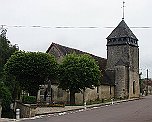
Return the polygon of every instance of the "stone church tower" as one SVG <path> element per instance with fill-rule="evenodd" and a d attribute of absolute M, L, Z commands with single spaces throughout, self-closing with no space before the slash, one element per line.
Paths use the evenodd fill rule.
<path fill-rule="evenodd" d="M 124 20 L 123 18 L 122 20 L 119 24 L 112 32 L 107 38 L 107 66 L 106 68 L 107 72 L 112 71 L 110 72 L 114 72 L 115 76 L 114 80 L 115 84 L 115 97 L 118 98 L 128 98 L 139 97 L 140 92 L 139 89 L 139 53 L 138 40 L 136 37 L 127 25 Z"/>

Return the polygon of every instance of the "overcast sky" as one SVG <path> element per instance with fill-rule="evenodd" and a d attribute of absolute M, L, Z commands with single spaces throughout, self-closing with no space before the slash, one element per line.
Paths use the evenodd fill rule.
<path fill-rule="evenodd" d="M 123 0 L 0 0 L 0 25 L 7 25 L 3 27 L 8 29 L 7 36 L 12 44 L 17 44 L 21 50 L 30 51 L 38 51 L 45 52 L 48 48 L 52 42 L 77 49 L 94 54 L 101 57 L 106 58 L 106 38 L 111 32 L 115 28 L 105 28 L 108 27 L 116 27 L 122 19 L 122 6 Z M 125 21 L 129 27 L 152 27 L 152 0 L 125 0 Z M 146 77 L 146 69 L 149 69 L 149 76 L 152 77 L 152 28 L 130 28 L 139 40 L 140 58 L 140 72 L 144 72 L 142 77 Z M 57 27 L 75 27 L 73 28 L 55 28 Z M 81 27 L 98 27 L 96 28 L 79 28 Z M 30 27 L 32 26 L 42 26 L 40 27 Z M 25 26 L 23 27 L 14 27 L 16 26 Z"/>

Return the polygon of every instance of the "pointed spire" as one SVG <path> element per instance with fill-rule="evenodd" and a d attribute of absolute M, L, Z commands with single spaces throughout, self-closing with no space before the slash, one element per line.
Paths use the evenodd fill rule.
<path fill-rule="evenodd" d="M 118 25 L 111 33 L 107 38 L 108 39 L 112 38 L 116 38 L 129 37 L 134 39 L 138 39 L 136 37 L 127 25 L 123 19 Z"/>
<path fill-rule="evenodd" d="M 111 33 L 107 38 L 107 46 L 116 45 L 123 45 L 130 44 L 128 45 L 138 46 L 138 39 L 136 37 L 127 25 L 123 19 L 119 24 Z"/>

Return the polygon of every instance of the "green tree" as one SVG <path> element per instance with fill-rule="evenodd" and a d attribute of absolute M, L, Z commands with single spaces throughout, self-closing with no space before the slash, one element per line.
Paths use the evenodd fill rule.
<path fill-rule="evenodd" d="M 2 80 L 4 82 L 5 86 L 7 86 L 11 94 L 12 100 L 15 101 L 15 100 L 20 98 L 21 88 L 19 82 L 15 80 L 15 77 L 11 75 L 6 75 L 3 73 L 4 74 Z"/>
<path fill-rule="evenodd" d="M 5 64 L 9 58 L 14 52 L 18 50 L 18 49 L 17 45 L 12 45 L 8 39 L 6 38 L 6 34 L 7 30 L 5 29 L 1 29 L 0 40 L 0 78 L 1 80 L 3 73 L 2 75 L 3 68 Z"/>
<path fill-rule="evenodd" d="M 0 98 L 2 101 L 2 107 L 3 109 L 1 110 L 6 111 L 10 110 L 11 96 L 11 94 L 9 90 L 4 84 L 1 80 L 0 82 Z"/>
<path fill-rule="evenodd" d="M 36 52 L 27 52 L 19 51 L 12 55 L 11 57 L 7 62 L 4 68 L 4 72 L 5 71 L 7 75 L 11 75 L 11 76 L 15 77 L 16 81 L 19 81 L 19 85 L 25 90 L 26 90 L 33 96 L 37 96 L 37 93 L 39 89 L 39 85 L 45 84 L 44 83 L 45 81 L 49 79 L 54 79 L 56 75 L 57 69 L 57 63 L 55 59 L 52 55 L 46 53 Z"/>
<path fill-rule="evenodd" d="M 5 86 L 7 86 L 13 97 L 17 95 L 15 93 L 17 90 L 18 89 L 16 84 L 13 78 L 7 77 L 5 77 L 4 73 L 3 75 L 3 71 L 4 65 L 5 65 L 7 61 L 10 57 L 15 51 L 19 50 L 20 49 L 16 46 L 18 45 L 12 45 L 9 40 L 8 40 L 6 36 L 7 30 L 3 28 L 0 29 L 1 30 L 0 37 L 0 79 L 4 84 L 5 82 Z M 16 87 L 13 87 L 14 86 Z"/>
<path fill-rule="evenodd" d="M 64 57 L 64 58 L 59 67 L 59 87 L 60 87 L 65 90 L 69 90 L 70 92 L 70 105 L 75 104 L 75 93 L 77 93 L 86 89 L 87 88 L 94 88 L 94 87 L 99 85 L 99 84 L 101 73 L 99 69 L 99 67 L 96 63 L 96 62 L 91 56 L 87 55 L 78 55 L 74 53 L 75 54 L 70 54 Z"/>

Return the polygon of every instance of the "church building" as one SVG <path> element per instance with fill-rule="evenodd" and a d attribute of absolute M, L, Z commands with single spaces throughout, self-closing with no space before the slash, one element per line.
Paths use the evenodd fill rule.
<path fill-rule="evenodd" d="M 56 57 L 57 61 L 60 62 L 63 58 L 66 55 L 74 52 L 78 54 L 88 54 L 92 56 L 97 62 L 102 72 L 103 76 L 103 78 L 100 86 L 92 90 L 93 89 L 87 89 L 86 92 L 85 97 L 86 101 L 93 101 L 97 99 L 102 99 L 121 98 L 125 99 L 139 97 L 140 93 L 139 89 L 139 51 L 138 40 L 136 37 L 127 25 L 124 20 L 123 18 L 122 20 L 118 25 L 111 33 L 107 38 L 107 59 L 96 56 L 79 50 L 60 45 L 61 44 L 52 43 L 46 52 L 52 54 Z M 52 100 L 57 101 L 63 101 L 68 102 L 69 100 L 69 94 L 68 92 L 61 89 L 59 89 L 57 84 L 52 84 L 52 90 L 51 97 L 52 95 Z M 76 94 L 76 103 L 82 103 L 83 101 L 83 93 L 80 93 Z"/>
<path fill-rule="evenodd" d="M 112 32 L 107 38 L 107 63 L 106 70 L 114 71 L 115 75 L 115 80 L 114 78 L 115 86 L 115 97 L 130 98 L 135 97 L 139 97 L 140 92 L 139 89 L 139 53 L 138 40 L 136 37 L 127 25 L 123 19 L 119 24 Z"/>

